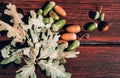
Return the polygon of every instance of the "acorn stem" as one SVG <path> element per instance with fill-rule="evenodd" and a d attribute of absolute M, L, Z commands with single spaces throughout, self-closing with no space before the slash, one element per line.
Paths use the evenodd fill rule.
<path fill-rule="evenodd" d="M 101 5 L 100 10 L 99 12 L 102 13 L 103 7 Z"/>

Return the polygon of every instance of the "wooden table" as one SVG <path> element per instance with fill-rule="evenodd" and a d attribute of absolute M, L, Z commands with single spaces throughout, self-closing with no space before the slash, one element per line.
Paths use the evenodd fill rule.
<path fill-rule="evenodd" d="M 72 59 L 68 59 L 68 61 L 66 65 L 65 63 L 66 71 L 73 73 L 72 74 L 72 78 L 120 78 L 120 46 L 81 46 L 76 50 L 78 50 L 82 53 L 78 55 L 78 58 Z M 100 7 L 101 6 L 103 7 L 103 11 L 106 15 L 105 16 L 105 20 L 111 22 L 112 24 L 112 26 L 109 31 L 105 32 L 101 32 L 97 30 L 94 31 L 90 33 L 90 39 L 89 37 L 88 41 L 109 41 L 111 42 L 118 41 L 119 43 L 120 39 L 120 0 L 52 0 L 54 1 L 59 5 L 63 7 L 67 12 L 67 16 L 65 19 L 67 20 L 67 24 L 78 24 L 82 27 L 82 31 L 84 26 L 87 22 L 94 22 L 94 20 L 90 19 L 88 15 L 89 11 L 93 10 L 94 12 L 96 9 L 96 7 Z M 4 3 L 10 3 L 10 2 L 14 4 L 19 8 L 25 13 L 29 12 L 30 10 L 34 10 L 42 7 L 42 5 L 48 0 L 0 0 Z M 13 64 L 10 65 L 10 66 L 3 68 L 0 65 L 0 78 L 14 78 L 16 70 L 20 67 L 15 68 Z M 47 78 L 38 68 L 36 71 L 38 78 Z M 0 4 L 0 8 L 2 8 L 2 4 Z M 2 9 L 0 10 L 1 12 L 2 10 Z"/>

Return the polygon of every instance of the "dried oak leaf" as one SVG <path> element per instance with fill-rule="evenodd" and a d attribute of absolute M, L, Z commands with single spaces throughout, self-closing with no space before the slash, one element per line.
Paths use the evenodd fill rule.
<path fill-rule="evenodd" d="M 13 27 L 14 31 L 12 32 L 16 31 L 14 32 L 17 33 L 19 36 L 19 38 L 16 38 L 17 41 L 22 43 L 24 38 L 26 34 L 24 30 L 21 28 L 20 24 L 21 24 L 25 23 L 21 20 L 23 17 L 23 15 L 17 12 L 16 6 L 10 3 L 7 5 L 7 9 L 5 9 L 4 13 L 11 16 L 12 18 L 12 22 L 14 23 L 13 26 L 10 27 Z M 12 31 L 11 29 L 10 33 Z M 17 35 L 16 37 L 18 37 Z M 20 38 L 21 36 L 21 40 Z M 13 33 L 13 35 L 14 35 L 14 34 Z"/>

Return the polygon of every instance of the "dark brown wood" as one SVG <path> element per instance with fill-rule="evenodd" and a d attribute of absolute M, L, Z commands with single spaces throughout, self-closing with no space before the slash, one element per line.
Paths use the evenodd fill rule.
<path fill-rule="evenodd" d="M 101 6 L 103 7 L 103 11 L 106 15 L 105 16 L 105 20 L 111 22 L 112 24 L 112 26 L 109 31 L 105 32 L 101 32 L 97 30 L 94 31 L 90 33 L 90 38 L 86 41 L 108 41 L 113 42 L 120 41 L 120 0 L 51 0 L 53 1 L 57 2 L 55 3 L 63 7 L 67 12 L 67 16 L 65 19 L 67 20 L 67 24 L 78 24 L 82 27 L 82 31 L 84 29 L 84 25 L 89 22 L 96 22 L 90 18 L 89 19 L 89 14 L 88 14 L 90 10 L 96 11 L 96 8 Z M 77 50 L 78 50 L 81 52 L 78 56 L 78 58 L 72 59 L 68 59 L 68 61 L 66 65 L 65 63 L 66 71 L 73 73 L 72 74 L 72 78 L 120 78 L 120 47 L 110 47 L 106 46 L 94 47 L 88 46 L 90 47 L 84 47 L 80 46 Z M 25 14 L 31 10 L 35 10 L 41 8 L 43 4 L 47 1 L 51 1 L 49 0 L 1 0 L 2 3 L 0 5 L 0 12 L 4 11 L 3 10 L 2 8 L 3 8 L 2 4 L 7 3 L 12 3 L 14 4 L 24 12 L 24 14 Z M 3 69 L 0 65 L 0 78 L 15 78 L 15 71 L 19 69 L 19 65 L 17 68 L 12 64 L 9 64 L 11 65 L 4 68 Z M 37 69 L 36 71 L 38 78 L 47 78 L 41 71 L 37 66 L 36 70 Z"/>

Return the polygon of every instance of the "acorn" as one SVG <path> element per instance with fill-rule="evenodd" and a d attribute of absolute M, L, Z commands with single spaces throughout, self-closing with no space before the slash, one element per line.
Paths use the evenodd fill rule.
<path fill-rule="evenodd" d="M 100 15 L 101 14 L 97 11 L 96 10 L 94 17 L 95 20 L 99 19 Z"/>
<path fill-rule="evenodd" d="M 80 32 L 81 31 L 81 27 L 78 25 L 72 25 L 70 26 L 69 26 L 66 28 L 67 32 L 76 33 Z"/>
<path fill-rule="evenodd" d="M 93 19 L 100 21 L 104 21 L 105 15 L 106 14 L 102 12 L 102 7 L 100 7 L 100 10 L 96 11 L 90 11 L 89 16 Z"/>
<path fill-rule="evenodd" d="M 78 46 L 79 48 L 80 42 L 79 40 L 75 40 L 73 41 L 71 42 L 73 43 L 70 43 L 67 49 L 67 50 L 71 51 L 69 50 L 75 50 Z"/>
<path fill-rule="evenodd" d="M 100 21 L 104 21 L 105 15 L 106 14 L 102 12 L 102 7 L 100 7 L 100 13 L 99 11 L 100 15 L 98 20 Z"/>
<path fill-rule="evenodd" d="M 99 19 L 100 21 L 104 21 L 105 15 L 105 13 L 100 13 Z"/>
<path fill-rule="evenodd" d="M 90 36 L 88 32 L 83 31 L 79 31 L 81 32 L 77 33 L 77 36 L 81 39 L 89 39 L 89 35 Z"/>
<path fill-rule="evenodd" d="M 96 23 L 92 23 L 87 27 L 87 31 L 91 31 L 89 32 L 96 30 L 98 28 L 98 24 Z"/>
<path fill-rule="evenodd" d="M 90 11 L 89 13 L 89 17 L 96 20 L 99 19 L 100 15 L 101 14 L 97 11 Z"/>
<path fill-rule="evenodd" d="M 101 21 L 99 24 L 99 29 L 98 27 L 99 31 L 100 31 L 104 32 L 109 30 L 112 25 L 110 25 L 112 24 L 107 21 Z"/>

